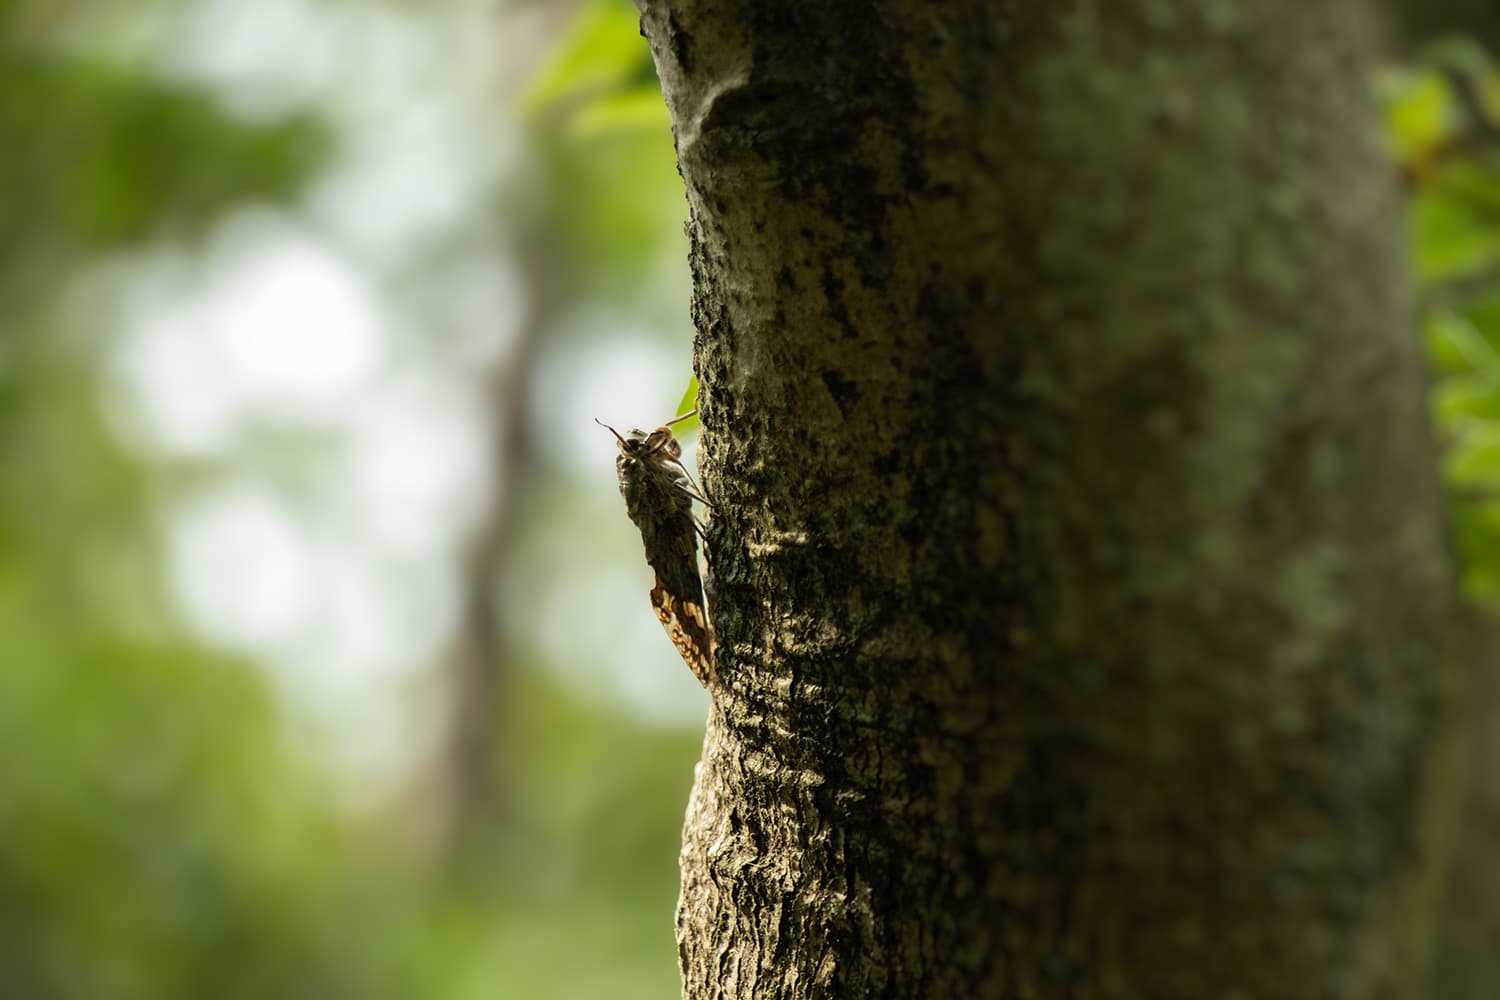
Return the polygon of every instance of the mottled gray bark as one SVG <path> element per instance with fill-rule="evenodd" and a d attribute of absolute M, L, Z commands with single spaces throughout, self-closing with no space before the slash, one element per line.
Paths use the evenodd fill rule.
<path fill-rule="evenodd" d="M 1424 969 L 1445 824 L 1448 677 L 1440 644 L 1453 601 L 1420 363 L 1406 301 L 1394 180 L 1375 139 L 1364 6 L 1350 0 L 1213 3 L 830 2 L 639 0 L 674 126 L 689 205 L 705 487 L 715 503 L 709 541 L 721 675 L 684 833 L 678 936 L 688 997 L 1346 998 L 1413 996 Z"/>

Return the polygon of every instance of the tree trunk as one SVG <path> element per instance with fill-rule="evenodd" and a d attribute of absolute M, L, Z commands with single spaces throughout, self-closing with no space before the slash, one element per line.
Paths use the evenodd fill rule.
<path fill-rule="evenodd" d="M 1441 640 L 1454 604 L 1420 359 L 1404 289 L 1396 186 L 1375 137 L 1364 7 L 1354 1 L 983 3 L 639 0 L 674 127 L 689 205 L 705 487 L 714 503 L 708 541 L 720 678 L 684 832 L 678 936 L 687 997 L 1342 998 L 1415 996 L 1425 965 L 1449 791 L 1443 768 L 1456 742 Z"/>

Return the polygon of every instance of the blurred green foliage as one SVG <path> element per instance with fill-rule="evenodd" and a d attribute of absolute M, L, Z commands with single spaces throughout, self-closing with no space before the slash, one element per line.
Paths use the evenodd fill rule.
<path fill-rule="evenodd" d="M 1487 604 L 1500 604 L 1500 73 L 1487 53 L 1462 39 L 1435 48 L 1425 65 L 1391 73 L 1386 82 L 1388 138 L 1411 192 L 1411 253 L 1418 282 L 1426 342 L 1437 376 L 1433 407 L 1446 452 L 1445 466 L 1469 593 Z"/>
<path fill-rule="evenodd" d="M 591 0 L 580 8 L 565 34 L 519 99 L 533 164 L 529 181 L 509 207 L 522 212 L 521 198 L 546 213 L 535 223 L 549 234 L 554 266 L 575 295 L 613 302 L 658 293 L 661 282 L 649 280 L 664 267 L 679 267 L 687 249 L 680 225 L 684 198 L 676 166 L 670 123 L 633 4 L 619 0 Z M 665 313 L 659 321 L 679 326 L 686 317 Z"/>
<path fill-rule="evenodd" d="M 67 241 L 59 250 L 90 249 L 140 238 L 169 227 L 202 224 L 228 203 L 258 196 L 274 198 L 289 194 L 326 155 L 326 137 L 310 118 L 290 118 L 255 128 L 229 118 L 205 96 L 138 78 L 116 69 L 54 55 L 12 56 L 0 63 L 0 131 L 10 152 L 0 160 L 0 187 L 25 196 L 7 198 L 0 220 L 0 239 L 6 246 Z"/>
<path fill-rule="evenodd" d="M 252 126 L 234 119 L 204 97 L 30 43 L 24 50 L 10 37 L 0 62 L 0 311 L 0 755 L 6 775 L 0 797 L 0 977 L 5 995 L 19 998 L 312 997 L 363 995 L 368 969 L 356 936 L 334 904 L 350 877 L 337 846 L 345 833 L 306 768 L 283 751 L 265 686 L 247 665 L 208 652 L 170 625 L 148 512 L 149 472 L 123 451 L 106 427 L 99 360 L 62 321 L 67 284 L 100 255 L 170 232 L 189 234 L 246 196 L 283 197 L 310 177 L 323 150 L 321 130 L 308 118 Z M 0 24 L 12 29 L 15 4 L 2 6 Z"/>
<path fill-rule="evenodd" d="M 0 315 L 0 759 L 6 762 L 0 822 L 0 994 L 28 1000 L 167 1000 L 174 997 L 657 997 L 676 990 L 671 928 L 677 834 L 697 735 L 651 729 L 563 694 L 539 664 L 522 665 L 514 696 L 527 707 L 506 739 L 525 748 L 525 765 L 483 880 L 450 879 L 439 860 L 411 848 L 404 818 L 347 813 L 326 773 L 290 748 L 263 673 L 250 663 L 207 650 L 182 627 L 163 585 L 155 502 L 163 487 L 150 456 L 125 448 L 110 427 L 108 377 L 97 348 L 111 333 L 71 327 L 68 291 L 99 260 L 164 241 L 188 246 L 233 207 L 254 200 L 287 202 L 320 172 L 333 149 L 331 128 L 313 112 L 246 121 L 206 93 L 151 78 L 142 68 L 100 64 L 29 31 L 4 38 L 0 88 Z M 531 209 L 563 230 L 555 240 L 579 266 L 564 282 L 620 288 L 660 243 L 661 201 L 617 198 L 622 183 L 657 190 L 679 203 L 664 113 L 649 136 L 593 112 L 587 129 L 537 129 L 546 195 Z M 0 31 L 16 27 L 12 6 L 0 4 Z"/>
<path fill-rule="evenodd" d="M 520 109 L 530 117 L 565 115 L 572 118 L 571 127 L 580 133 L 613 126 L 633 127 L 643 123 L 651 129 L 666 125 L 668 118 L 646 48 L 639 38 L 639 16 L 634 7 L 614 0 L 592 0 L 577 11 L 565 35 L 520 98 Z M 620 116 L 611 113 L 624 104 L 636 110 Z"/>

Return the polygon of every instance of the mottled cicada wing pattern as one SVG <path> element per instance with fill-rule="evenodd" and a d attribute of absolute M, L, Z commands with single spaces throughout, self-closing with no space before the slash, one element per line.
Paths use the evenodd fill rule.
<path fill-rule="evenodd" d="M 714 671 L 714 639 L 705 608 L 703 585 L 696 553 L 700 528 L 691 508 L 695 498 L 706 503 L 681 460 L 682 448 L 667 424 L 649 432 L 633 429 L 624 435 L 602 423 L 616 437 L 619 448 L 616 464 L 620 490 L 626 504 L 627 513 L 641 534 L 647 561 L 657 577 L 650 594 L 653 609 L 688 666 L 703 686 L 711 687 Z"/>

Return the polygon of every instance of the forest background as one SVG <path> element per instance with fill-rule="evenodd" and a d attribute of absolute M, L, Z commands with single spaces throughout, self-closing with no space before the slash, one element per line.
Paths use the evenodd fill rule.
<path fill-rule="evenodd" d="M 632 5 L 614 0 L 565 4 L 379 0 L 178 0 L 93 4 L 0 0 L 0 479 L 0 982 L 16 997 L 167 1000 L 200 996 L 318 998 L 666 997 L 678 989 L 671 927 L 679 831 L 707 702 L 649 612 L 647 572 L 613 486 L 613 440 L 590 420 L 649 426 L 677 411 L 690 371 L 684 203 L 666 114 Z M 1410 248 L 1435 381 L 1433 400 L 1468 593 L 1479 607 L 1500 604 L 1500 72 L 1479 42 L 1462 38 L 1394 57 L 1370 90 L 1386 107 L 1391 165 L 1411 191 Z"/>

